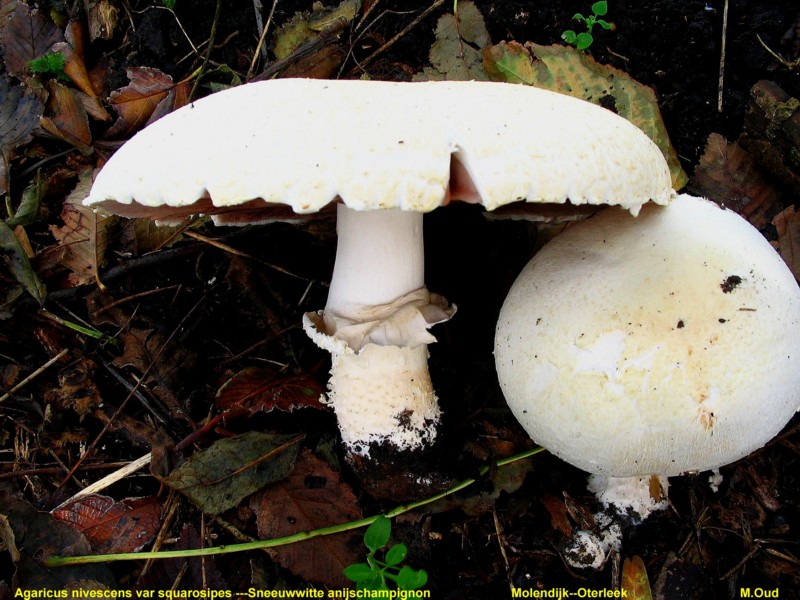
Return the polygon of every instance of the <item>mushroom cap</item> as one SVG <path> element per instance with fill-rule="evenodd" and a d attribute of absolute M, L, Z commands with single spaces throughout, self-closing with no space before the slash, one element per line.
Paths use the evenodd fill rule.
<path fill-rule="evenodd" d="M 608 110 L 585 101 L 528 86 L 486 82 L 423 82 L 415 83 L 345 80 L 278 79 L 239 86 L 210 96 L 174 111 L 141 131 L 115 153 L 100 172 L 85 202 L 127 216 L 152 216 L 168 221 L 189 214 L 217 214 L 222 223 L 233 206 L 250 209 L 249 221 L 263 220 L 264 206 L 287 205 L 296 213 L 316 212 L 337 198 L 356 210 L 391 207 L 426 212 L 455 199 L 481 203 L 489 210 L 516 201 L 586 204 L 617 204 L 635 212 L 648 200 L 666 204 L 673 196 L 667 164 L 658 148 L 639 128 Z"/>
<path fill-rule="evenodd" d="M 665 475 L 709 469 L 733 462 L 765 444 L 788 422 L 800 405 L 800 289 L 786 264 L 758 231 L 738 215 L 706 200 L 681 195 L 667 207 L 645 206 L 637 219 L 613 207 L 567 230 L 539 251 L 514 283 L 500 314 L 495 341 L 495 357 L 500 384 L 511 410 L 533 439 L 561 458 L 586 471 L 616 477 Z"/>

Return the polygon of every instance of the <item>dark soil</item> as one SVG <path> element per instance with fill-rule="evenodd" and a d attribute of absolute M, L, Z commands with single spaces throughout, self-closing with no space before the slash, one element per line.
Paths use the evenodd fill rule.
<path fill-rule="evenodd" d="M 586 475 L 546 453 L 530 459 L 530 470 L 513 493 L 492 494 L 493 482 L 484 476 L 457 502 L 397 519 L 395 536 L 410 545 L 409 563 L 428 572 L 431 597 L 463 600 L 510 597 L 509 586 L 546 590 L 558 588 L 603 590 L 617 587 L 624 558 L 641 556 L 656 598 L 740 598 L 742 588 L 778 590 L 781 598 L 800 597 L 800 440 L 797 417 L 776 440 L 752 456 L 721 469 L 724 479 L 718 493 L 710 491 L 707 472 L 674 479 L 670 491 L 672 507 L 637 526 L 625 525 L 623 549 L 599 570 L 575 569 L 563 560 L 569 529 L 578 530 L 598 507 L 585 487 Z M 217 389 L 232 373 L 254 365 L 289 364 L 281 375 L 303 372 L 325 384 L 328 358 L 297 327 L 303 312 L 323 307 L 335 249 L 335 225 L 324 219 L 299 227 L 282 224 L 233 230 L 206 225 L 202 232 L 257 260 L 244 259 L 190 238 L 147 259 L 112 253 L 104 279 L 107 293 L 91 285 L 73 288 L 57 270 L 48 275 L 48 309 L 72 320 L 87 319 L 110 335 L 123 328 L 152 332 L 163 340 L 174 334 L 148 395 L 158 399 L 153 410 L 133 400 L 126 410 L 131 422 L 113 427 L 93 452 L 92 463 L 128 460 L 188 437 L 211 414 Z M 590 53 L 600 62 L 616 66 L 656 91 L 670 137 L 687 173 L 692 175 L 712 131 L 734 141 L 740 135 L 752 85 L 765 78 L 776 82 L 790 95 L 800 98 L 800 68 L 781 65 L 756 38 L 790 62 L 800 59 L 800 9 L 796 1 L 734 0 L 729 5 L 722 111 L 718 110 L 723 2 L 611 0 L 607 17 L 616 30 L 598 32 Z M 437 470 L 454 481 L 474 476 L 490 459 L 533 447 L 506 407 L 495 378 L 492 351 L 495 319 L 511 282 L 548 236 L 529 223 L 489 220 L 473 206 L 452 206 L 426 216 L 427 286 L 459 305 L 457 317 L 434 331 L 439 342 L 431 348 L 431 372 L 446 418 L 437 451 Z M 64 348 L 71 348 L 70 359 L 0 405 L 3 428 L 0 490 L 16 494 L 44 511 L 79 490 L 73 482 L 59 488 L 66 471 L 99 433 L 107 417 L 129 393 L 114 373 L 142 376 L 140 365 L 112 363 L 119 351 L 51 323 L 32 302 L 21 301 L 0 325 L 0 381 L 5 389 L 14 367 L 27 374 Z M 200 66 L 174 16 L 152 3 L 131 3 L 116 36 L 91 46 L 92 59 L 109 63 L 108 89 L 126 85 L 126 67 L 152 66 L 180 80 Z M 506 40 L 559 45 L 562 30 L 573 27 L 572 14 L 589 11 L 589 1 L 477 1 L 494 43 Z M 239 74 L 247 72 L 258 36 L 250 0 L 223 1 L 209 68 L 226 65 Z M 254 429 L 307 433 L 306 447 L 325 447 L 340 458 L 333 416 L 309 408 L 298 413 L 262 415 L 228 423 L 197 443 L 199 448 L 226 434 Z M 363 69 L 373 78 L 405 79 L 426 65 L 438 17 L 453 6 L 446 2 Z M 359 77 L 361 61 L 408 25 L 430 2 L 380 1 L 375 26 L 355 44 L 337 73 Z M 257 573 L 272 587 L 301 587 L 307 583 L 262 555 L 223 557 L 216 562 L 218 585 L 237 591 L 249 588 Z M 39 221 L 27 231 L 37 249 L 54 246 L 48 226 L 58 224 L 63 200 L 77 180 L 78 167 L 92 159 L 69 157 L 47 164 L 52 185 Z M 88 357 L 95 367 L 86 380 L 106 401 L 83 415 L 58 406 L 49 393 L 64 386 L 80 357 Z M 178 0 L 175 14 L 195 44 L 207 39 L 214 20 L 214 0 Z M 36 151 L 12 164 L 12 190 L 22 190 L 33 177 L 24 170 L 35 160 L 65 149 L 52 141 L 36 141 Z M 103 492 L 120 499 L 162 493 L 157 479 L 145 474 Z M 397 502 L 372 496 L 346 468 L 343 476 L 361 502 L 364 515 L 387 511 Z M 122 588 L 137 584 L 143 563 L 115 563 L 113 573 Z M 273 22 L 279 26 L 312 2 L 278 1 Z M 205 521 L 207 546 L 236 542 L 223 527 Z M 97 308 L 124 300 L 122 320 L 98 318 Z M 184 523 L 200 526 L 200 514 L 184 508 L 171 535 L 177 537 Z M 0 554 L 0 580 L 10 587 L 14 564 L 6 552 Z M 156 288 L 170 288 L 170 293 L 125 300 Z M 46 468 L 54 471 L 18 477 L 14 470 Z M 246 507 L 228 519 L 248 524 Z M 285 275 L 266 265 L 276 265 L 302 278 Z M 797 199 L 785 192 L 783 206 Z M 264 2 L 265 20 L 272 2 Z"/>

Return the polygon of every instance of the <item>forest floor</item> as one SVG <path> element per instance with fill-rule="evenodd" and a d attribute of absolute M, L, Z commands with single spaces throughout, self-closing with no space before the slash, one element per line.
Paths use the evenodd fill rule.
<path fill-rule="evenodd" d="M 20 589 L 218 590 L 221 595 L 256 590 L 334 589 L 349 585 L 341 569 L 364 560 L 363 529 L 265 550 L 188 559 L 139 560 L 64 567 L 46 567 L 47 556 L 190 549 L 272 538 L 390 512 L 411 497 L 422 501 L 431 493 L 365 485 L 344 465 L 334 415 L 319 403 L 330 361 L 301 331 L 302 314 L 324 307 L 336 247 L 335 224 L 329 219 L 238 228 L 217 227 L 204 220 L 166 231 L 141 220 L 103 219 L 81 206 L 95 169 L 156 115 L 231 85 L 278 76 L 409 80 L 417 76 L 489 78 L 492 49 L 512 49 L 518 59 L 563 46 L 562 32 L 581 28 L 572 15 L 591 13 L 591 2 L 570 0 L 458 2 L 458 22 L 451 2 L 379 0 L 320 5 L 294 0 L 174 1 L 102 0 L 80 3 L 0 1 L 0 131 L 3 154 L 0 189 L 7 208 L 0 232 L 0 600 Z M 436 327 L 429 366 L 445 417 L 436 450 L 448 481 L 477 480 L 458 493 L 399 515 L 392 522 L 392 542 L 407 544 L 406 565 L 426 571 L 430 597 L 461 600 L 511 597 L 511 590 L 614 590 L 625 581 L 648 581 L 654 599 L 739 598 L 756 589 L 766 597 L 800 598 L 800 421 L 796 418 L 766 447 L 720 470 L 722 482 L 712 491 L 708 471 L 671 479 L 669 508 L 636 525 L 621 519 L 623 544 L 594 569 L 572 565 L 566 558 L 579 530 L 599 535 L 598 503 L 586 488 L 586 474 L 545 452 L 500 468 L 483 468 L 536 447 L 508 410 L 497 383 L 492 352 L 496 316 L 516 275 L 554 231 L 528 222 L 488 219 L 478 207 L 455 204 L 426 216 L 426 286 L 459 305 L 455 319 Z M 800 10 L 795 0 L 611 1 L 605 18 L 614 28 L 595 27 L 592 46 L 566 54 L 591 68 L 592 85 L 625 75 L 652 90 L 674 153 L 673 180 L 688 191 L 713 198 L 744 215 L 776 246 L 798 276 L 800 221 L 792 212 L 800 196 L 800 110 Z M 153 463 L 76 502 L 72 496 L 101 478 L 147 455 Z M 232 457 L 258 474 L 247 483 L 229 469 Z M 446 39 L 462 52 L 448 63 Z M 764 96 L 781 111 L 764 110 Z"/>

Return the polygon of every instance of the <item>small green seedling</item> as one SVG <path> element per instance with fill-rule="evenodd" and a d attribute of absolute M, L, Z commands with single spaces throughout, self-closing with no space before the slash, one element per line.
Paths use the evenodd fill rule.
<path fill-rule="evenodd" d="M 408 548 L 401 543 L 392 546 L 383 553 L 383 561 L 375 555 L 388 544 L 391 532 L 391 520 L 384 516 L 379 516 L 367 529 L 364 536 L 364 542 L 369 551 L 366 563 L 353 564 L 345 568 L 343 572 L 346 577 L 355 582 L 357 590 L 389 590 L 388 581 L 393 581 L 398 590 L 415 590 L 424 586 L 427 581 L 427 574 L 425 570 L 416 570 L 408 566 L 400 566 L 408 554 Z"/>
<path fill-rule="evenodd" d="M 59 52 L 48 52 L 28 62 L 28 68 L 33 73 L 39 74 L 52 75 L 62 80 L 69 81 L 69 79 L 65 73 L 66 60 L 63 54 Z"/>
<path fill-rule="evenodd" d="M 579 50 L 587 50 L 592 43 L 594 39 L 591 32 L 596 24 L 604 29 L 609 30 L 614 29 L 614 25 L 602 19 L 597 18 L 606 15 L 608 9 L 606 0 L 601 0 L 591 5 L 592 14 L 587 17 L 577 12 L 573 17 L 574 20 L 584 23 L 587 31 L 578 33 L 573 30 L 567 30 L 563 32 L 561 37 L 566 43 L 574 46 Z"/>

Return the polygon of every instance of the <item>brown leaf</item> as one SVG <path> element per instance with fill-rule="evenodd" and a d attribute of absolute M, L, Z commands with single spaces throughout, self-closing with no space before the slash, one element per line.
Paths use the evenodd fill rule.
<path fill-rule="evenodd" d="M 46 53 L 54 44 L 63 40 L 63 36 L 60 30 L 39 10 L 30 8 L 25 4 L 18 2 L 9 18 L 0 32 L 0 54 L 4 55 L 7 72 L 22 80 L 28 73 L 28 62 Z"/>
<path fill-rule="evenodd" d="M 0 137 L 3 151 L 9 153 L 9 157 L 14 149 L 31 141 L 33 132 L 39 124 L 39 120 L 44 110 L 42 102 L 32 94 L 26 92 L 22 86 L 12 84 L 8 77 L 0 76 L 0 116 Z"/>
<path fill-rule="evenodd" d="M 47 84 L 49 95 L 47 103 L 47 115 L 41 119 L 41 125 L 51 134 L 64 140 L 77 148 L 85 154 L 90 154 L 92 150 L 91 145 L 92 137 L 89 127 L 87 114 L 82 104 L 70 88 L 54 80 L 50 80 Z"/>
<path fill-rule="evenodd" d="M 348 485 L 340 481 L 339 474 L 331 469 L 326 463 L 306 450 L 299 457 L 295 469 L 289 477 L 252 498 L 251 506 L 257 515 L 258 533 L 262 539 L 273 538 L 335 525 L 361 519 L 362 515 L 355 496 Z M 277 561 L 284 567 L 303 578 L 337 588 L 349 584 L 342 574 L 343 568 L 359 561 L 361 557 L 357 550 L 360 536 L 352 531 L 338 534 L 318 537 L 273 549 L 273 553 Z"/>
<path fill-rule="evenodd" d="M 84 45 L 84 29 L 82 23 L 76 20 L 70 20 L 65 30 L 66 41 L 57 43 L 53 47 L 53 51 L 60 52 L 65 58 L 64 72 L 83 94 L 78 96 L 87 112 L 94 118 L 103 121 L 111 121 L 111 115 L 106 111 L 98 97 L 97 91 L 86 67 Z"/>
<path fill-rule="evenodd" d="M 109 103 L 118 115 L 118 119 L 106 133 L 106 137 L 110 139 L 120 139 L 129 137 L 149 123 L 160 104 L 168 95 L 169 91 L 175 87 L 171 77 L 154 68 L 140 67 L 136 67 L 127 69 L 127 74 L 130 82 L 126 87 L 113 91 L 110 95 Z"/>
<path fill-rule="evenodd" d="M 56 519 L 50 514 L 38 511 L 28 503 L 10 494 L 6 489 L 0 488 L 0 505 L 2 513 L 7 519 L 13 534 L 14 543 L 19 552 L 13 581 L 16 589 L 61 589 L 73 582 L 94 580 L 110 586 L 116 582 L 106 565 L 79 565 L 53 569 L 46 568 L 42 563 L 42 559 L 54 554 L 65 556 L 76 555 L 83 555 L 91 553 L 91 548 L 85 537 L 73 527 Z"/>
<path fill-rule="evenodd" d="M 568 517 L 568 510 L 565 502 L 548 493 L 539 498 L 541 502 L 545 507 L 550 517 L 552 527 L 568 538 L 572 537 L 573 530 Z"/>
<path fill-rule="evenodd" d="M 113 36 L 118 22 L 119 9 L 114 4 L 111 0 L 84 0 L 84 7 L 86 12 L 89 29 L 90 40 L 93 42 L 98 39 L 110 40 Z"/>
<path fill-rule="evenodd" d="M 97 97 L 97 93 L 89 77 L 85 62 L 83 25 L 80 21 L 70 20 L 65 30 L 66 41 L 54 45 L 53 50 L 61 53 L 65 59 L 64 72 L 78 88 L 88 95 Z"/>
<path fill-rule="evenodd" d="M 54 511 L 53 516 L 57 519 L 71 524 L 86 536 L 96 553 L 120 553 L 137 551 L 154 538 L 160 525 L 160 504 L 156 497 L 125 500 L 119 503 L 109 497 L 98 495 L 90 495 L 78 499 Z"/>
<path fill-rule="evenodd" d="M 796 213 L 794 206 L 787 208 L 775 216 L 772 223 L 776 228 L 778 236 L 778 245 L 781 256 L 790 268 L 796 279 L 800 280 L 800 214 Z"/>
<path fill-rule="evenodd" d="M 221 387 L 217 394 L 216 402 L 218 407 L 224 410 L 246 411 L 251 416 L 259 412 L 269 412 L 276 409 L 288 412 L 301 408 L 323 408 L 319 400 L 320 396 L 323 392 L 322 386 L 312 377 L 306 374 L 278 377 L 273 370 L 256 367 L 250 367 L 236 374 Z"/>
<path fill-rule="evenodd" d="M 75 188 L 66 198 L 61 215 L 64 225 L 60 227 L 50 225 L 51 233 L 60 244 L 69 250 L 62 262 L 63 266 L 72 271 L 74 275 L 71 279 L 74 285 L 89 283 L 97 277 L 99 267 L 103 261 L 108 241 L 109 233 L 118 218 L 99 215 L 93 209 L 82 206 L 82 201 L 87 195 L 92 182 L 91 172 L 87 170 L 80 175 L 79 181 Z"/>
<path fill-rule="evenodd" d="M 490 40 L 483 16 L 474 3 L 469 0 L 462 0 L 458 5 L 457 13 L 442 15 L 438 20 L 435 34 L 436 39 L 430 50 L 429 56 L 432 66 L 424 69 L 422 74 L 415 76 L 414 80 L 487 80 L 487 75 L 483 68 L 481 50 L 489 44 Z"/>
<path fill-rule="evenodd" d="M 721 134 L 713 133 L 709 137 L 704 152 L 688 186 L 692 192 L 706 197 L 739 213 L 758 229 L 763 228 L 769 221 L 767 215 L 781 195 L 765 177 L 763 171 L 755 162 L 744 148 L 735 142 L 728 142 Z"/>
<path fill-rule="evenodd" d="M 623 563 L 621 587 L 622 591 L 626 592 L 626 597 L 632 600 L 652 600 L 652 596 L 646 568 L 642 559 L 638 555 L 630 558 L 626 558 Z"/>
<path fill-rule="evenodd" d="M 82 358 L 60 372 L 58 377 L 59 383 L 58 388 L 48 390 L 44 395 L 46 402 L 54 404 L 59 411 L 71 409 L 78 414 L 81 420 L 96 407 L 102 403 L 102 397 L 93 380 L 96 366 L 90 359 Z"/>

